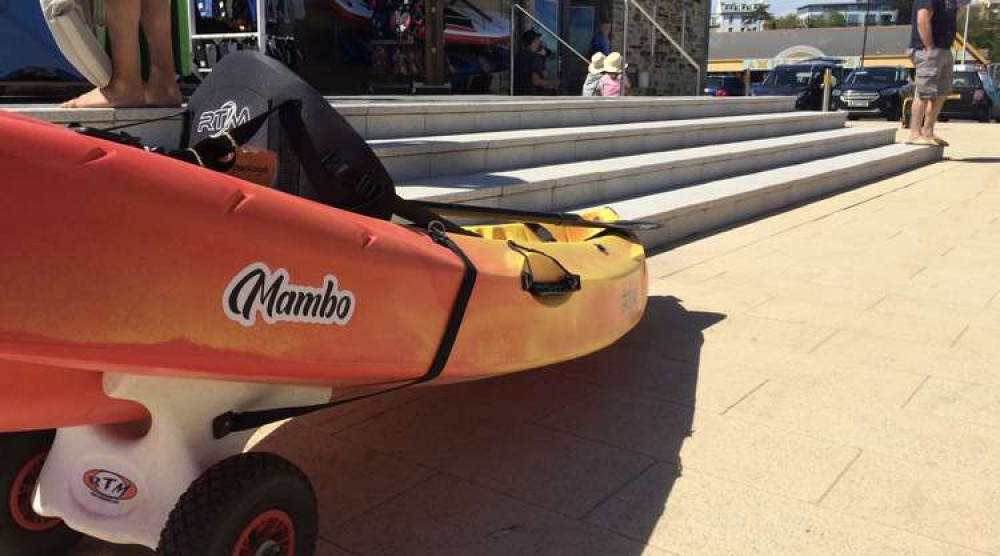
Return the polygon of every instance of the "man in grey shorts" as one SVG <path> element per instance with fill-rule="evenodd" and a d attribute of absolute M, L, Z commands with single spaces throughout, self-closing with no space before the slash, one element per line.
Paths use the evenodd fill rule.
<path fill-rule="evenodd" d="M 912 26 L 910 47 L 911 59 L 916 70 L 916 89 L 912 105 L 911 130 L 907 143 L 934 146 L 947 146 L 948 143 L 934 134 L 934 127 L 938 116 L 952 88 L 954 58 L 951 49 L 956 33 L 956 14 L 959 0 L 915 0 L 913 4 Z"/>

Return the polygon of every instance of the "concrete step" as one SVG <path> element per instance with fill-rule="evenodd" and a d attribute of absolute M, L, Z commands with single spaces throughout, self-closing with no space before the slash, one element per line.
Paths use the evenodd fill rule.
<path fill-rule="evenodd" d="M 784 112 L 794 111 L 794 97 L 629 97 L 610 99 L 596 97 L 459 97 L 453 96 L 429 99 L 422 97 L 332 97 L 328 99 L 365 139 L 382 139 L 511 130 L 594 125 Z M 103 109 L 65 109 L 50 105 L 28 104 L 24 105 L 6 105 L 4 109 L 63 125 L 78 122 L 97 127 L 105 127 L 165 117 L 170 119 L 132 128 L 130 132 L 154 144 L 175 149 L 180 134 L 181 118 L 168 118 L 182 110 L 171 108 Z"/>
<path fill-rule="evenodd" d="M 335 106 L 366 139 L 383 139 L 512 130 L 594 125 L 784 112 L 794 111 L 794 97 L 632 97 L 618 98 L 582 97 L 548 97 L 528 98 L 492 97 L 481 100 L 475 98 L 434 102 L 375 102 L 351 104 L 334 102 Z"/>
<path fill-rule="evenodd" d="M 561 210 L 639 196 L 670 189 L 848 153 L 890 144 L 894 141 L 895 129 L 850 128 L 749 141 L 619 157 L 608 159 L 550 165 L 524 169 L 422 179 L 397 185 L 397 192 L 405 198 L 422 198 L 448 202 L 469 202 L 480 205 L 533 210 Z"/>
<path fill-rule="evenodd" d="M 846 117 L 844 113 L 791 112 L 781 113 L 714 117 L 683 120 L 649 121 L 632 123 L 492 132 L 368 141 L 396 181 L 406 181 L 429 176 L 440 176 L 503 170 L 569 162 L 593 160 L 644 153 L 842 128 Z"/>
<path fill-rule="evenodd" d="M 732 225 L 795 204 L 937 161 L 942 158 L 943 149 L 897 144 L 870 149 L 706 183 L 696 186 L 640 196 L 606 204 L 618 212 L 621 218 L 657 222 L 663 226 L 658 230 L 640 233 L 640 238 L 647 249 L 661 246 L 695 235 Z"/>

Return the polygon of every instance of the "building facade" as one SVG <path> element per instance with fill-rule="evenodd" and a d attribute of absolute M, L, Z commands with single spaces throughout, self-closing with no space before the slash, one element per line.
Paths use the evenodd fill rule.
<path fill-rule="evenodd" d="M 622 53 L 628 66 L 627 72 L 633 84 L 632 94 L 665 96 L 694 94 L 700 89 L 699 74 L 703 80 L 707 70 L 709 24 L 711 0 L 526 0 L 520 5 L 548 28 L 556 32 L 584 57 L 589 57 L 591 39 L 602 21 L 612 23 L 611 49 Z M 529 28 L 541 32 L 543 42 L 553 53 L 547 64 L 548 75 L 560 79 L 559 95 L 578 95 L 586 75 L 587 65 L 529 18 L 518 15 L 515 26 L 516 36 Z M 667 38 L 657 30 L 657 25 L 695 61 L 696 69 Z"/>
<path fill-rule="evenodd" d="M 709 72 L 715 74 L 740 74 L 751 71 L 753 77 L 761 76 L 778 65 L 799 63 L 804 60 L 823 57 L 839 59 L 845 68 L 852 69 L 861 65 L 862 47 L 864 43 L 864 67 L 900 67 L 911 69 L 912 65 L 908 50 L 911 27 L 906 25 L 898 26 L 872 27 L 868 31 L 866 41 L 864 30 L 858 27 L 846 28 L 821 28 L 765 31 L 760 33 L 723 33 L 713 32 L 710 41 Z M 963 49 L 968 48 L 967 58 L 973 63 L 987 64 L 988 60 L 972 45 L 966 46 L 959 35 L 952 49 L 956 60 L 961 58 Z"/>
<path fill-rule="evenodd" d="M 722 0 L 714 0 L 712 4 L 711 25 L 712 30 L 722 32 L 735 32 L 758 31 L 764 30 L 764 19 L 758 19 L 757 15 L 766 5 L 762 2 L 726 2 Z"/>
<path fill-rule="evenodd" d="M 865 25 L 867 19 L 867 25 L 896 25 L 899 13 L 894 1 L 878 0 L 873 0 L 869 2 L 827 3 L 808 4 L 797 8 L 797 16 L 800 22 L 807 25 L 809 21 L 826 17 L 831 12 L 843 15 L 847 26 L 860 26 Z"/>
<path fill-rule="evenodd" d="M 674 96 L 679 95 L 693 95 L 700 91 L 701 85 L 698 81 L 698 72 L 667 39 L 663 37 L 640 11 L 631 3 L 626 15 L 625 0 L 613 0 L 609 17 L 613 24 L 614 49 L 622 51 L 629 65 L 637 94 Z M 707 71 L 708 49 L 711 4 L 710 0 L 633 0 L 640 6 L 668 33 L 700 67 L 700 76 L 703 81 Z M 627 48 L 622 48 L 626 20 L 628 25 Z"/>

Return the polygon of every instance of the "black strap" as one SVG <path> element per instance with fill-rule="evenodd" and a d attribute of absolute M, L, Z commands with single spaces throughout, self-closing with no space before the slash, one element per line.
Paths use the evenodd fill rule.
<path fill-rule="evenodd" d="M 566 226 L 621 230 L 627 232 L 651 231 L 661 227 L 659 223 L 628 220 L 618 220 L 607 222 L 587 219 L 578 214 L 529 211 L 454 203 L 448 203 L 420 200 L 413 200 L 409 202 L 436 213 L 459 217 L 500 220 L 519 222 L 534 222 Z"/>
<path fill-rule="evenodd" d="M 301 416 L 348 403 L 385 394 L 435 379 L 442 373 L 445 368 L 458 336 L 474 288 L 478 273 L 474 264 L 459 246 L 446 233 L 436 228 L 430 228 L 429 234 L 433 241 L 453 252 L 461 261 L 464 267 L 463 277 L 455 297 L 448 321 L 434 357 L 426 373 L 420 377 L 386 389 L 316 405 L 278 408 L 237 413 L 230 411 L 215 418 L 212 425 L 214 438 L 220 439 L 232 433 L 255 429 L 270 423 Z"/>
<path fill-rule="evenodd" d="M 163 116 L 144 120 L 140 120 L 119 125 L 102 128 L 106 131 L 117 131 L 119 130 L 155 122 L 181 117 L 183 118 L 187 116 L 188 110 L 173 113 Z"/>
<path fill-rule="evenodd" d="M 557 241 L 551 232 L 546 228 L 540 224 L 535 222 L 525 222 L 522 224 L 531 231 L 543 242 L 551 243 Z"/>
<path fill-rule="evenodd" d="M 433 228 L 438 224 L 442 225 L 446 232 L 455 234 L 479 237 L 477 234 L 466 229 L 443 217 L 437 213 L 422 206 L 417 202 L 404 199 L 395 194 L 390 204 L 393 214 L 405 219 L 419 227 L 425 229 L 429 229 Z"/>
<path fill-rule="evenodd" d="M 550 296 L 565 295 L 581 289 L 581 280 L 579 275 L 572 273 L 554 257 L 541 251 L 519 245 L 512 240 L 508 240 L 507 244 L 509 248 L 522 255 L 526 261 L 522 272 L 522 288 L 536 296 Z M 554 263 L 564 274 L 561 280 L 554 282 L 541 282 L 535 281 L 529 255 L 533 253 L 545 257 Z"/>
<path fill-rule="evenodd" d="M 340 164 L 333 172 L 326 168 L 334 154 L 326 158 L 326 163 L 316 148 L 301 117 L 301 102 L 294 100 L 283 103 L 279 108 L 279 117 L 287 132 L 286 136 L 289 140 L 309 180 L 324 203 L 363 214 L 379 217 L 388 217 L 384 210 L 377 210 L 374 206 L 385 194 L 384 188 L 380 186 L 369 176 L 352 171 L 346 164 Z M 340 161 L 333 160 L 333 165 Z"/>

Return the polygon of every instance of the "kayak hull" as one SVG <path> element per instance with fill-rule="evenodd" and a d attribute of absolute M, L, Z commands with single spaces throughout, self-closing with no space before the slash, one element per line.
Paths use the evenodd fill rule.
<path fill-rule="evenodd" d="M 0 432 L 11 432 L 58 428 L 88 424 L 104 424 L 137 420 L 147 417 L 146 410 L 139 404 L 107 397 L 102 387 L 102 374 L 21 362 L 5 361 L 0 363 L 0 374 L 3 378 L 4 388 L 0 390 Z"/>
<path fill-rule="evenodd" d="M 0 156 L 5 202 L 0 209 L 0 284 L 0 373 L 26 376 L 45 367 L 47 373 L 87 375 L 85 383 L 52 394 L 77 405 L 80 411 L 36 418 L 63 425 L 136 418 L 135 408 L 116 406 L 109 417 L 94 407 L 104 404 L 97 377 L 106 372 L 252 382 L 348 387 L 414 380 L 427 372 L 442 340 L 465 269 L 460 260 L 421 231 L 343 211 L 150 153 L 88 137 L 33 120 L 0 114 Z M 479 274 L 450 358 L 438 382 L 462 381 L 542 366 L 597 351 L 623 336 L 641 318 L 647 295 L 644 251 L 634 238 L 582 228 L 551 229 L 561 242 L 541 242 L 522 225 L 483 228 L 489 237 L 452 236 L 476 267 Z M 583 278 L 581 291 L 554 297 L 535 297 L 520 287 L 526 258 L 508 245 L 507 239 L 543 251 Z M 542 257 L 531 258 L 536 280 L 557 280 L 562 273 Z M 0 431 L 24 427 L 0 409 Z M 26 395 L 37 395 L 38 386 L 24 380 Z"/>

